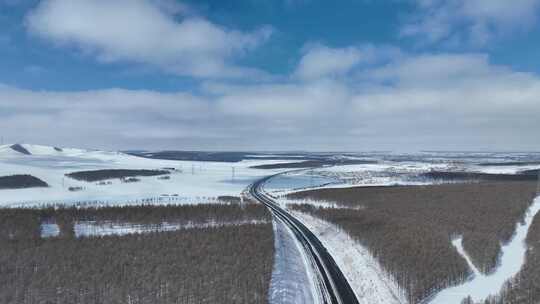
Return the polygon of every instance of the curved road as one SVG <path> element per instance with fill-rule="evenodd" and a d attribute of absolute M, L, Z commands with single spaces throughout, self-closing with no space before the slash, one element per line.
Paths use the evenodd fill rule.
<path fill-rule="evenodd" d="M 358 300 L 348 282 L 334 260 L 316 236 L 305 226 L 302 223 L 281 207 L 270 197 L 262 189 L 265 182 L 277 175 L 272 175 L 259 180 L 252 184 L 249 189 L 250 194 L 256 199 L 268 207 L 273 214 L 275 216 L 284 222 L 293 232 L 295 237 L 301 244 L 315 269 L 318 280 L 318 286 L 322 294 L 323 303 L 328 304 L 357 304 Z"/>

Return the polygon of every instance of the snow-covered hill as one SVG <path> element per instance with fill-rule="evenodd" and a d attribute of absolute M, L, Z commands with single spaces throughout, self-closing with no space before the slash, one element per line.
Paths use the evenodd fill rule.
<path fill-rule="evenodd" d="M 172 203 L 194 203 L 214 201 L 216 196 L 231 195 L 239 196 L 243 189 L 256 178 L 270 174 L 276 171 L 251 169 L 250 166 L 280 162 L 279 160 L 248 160 L 237 163 L 203 162 L 180 161 L 148 159 L 117 152 L 68 148 L 26 144 L 0 146 L 0 176 L 19 174 L 30 174 L 46 182 L 51 187 L 10 190 L 0 190 L 0 206 L 28 206 L 46 204 L 75 204 L 83 202 L 94 204 L 106 203 L 111 204 Z M 112 169 L 160 169 L 163 168 L 174 168 L 170 179 L 160 179 L 156 177 L 141 177 L 138 183 L 124 183 L 119 180 L 110 180 L 111 184 L 101 185 L 95 183 L 79 181 L 65 177 L 66 173 L 85 170 Z M 78 191 L 69 191 L 78 187 L 83 188 Z"/>

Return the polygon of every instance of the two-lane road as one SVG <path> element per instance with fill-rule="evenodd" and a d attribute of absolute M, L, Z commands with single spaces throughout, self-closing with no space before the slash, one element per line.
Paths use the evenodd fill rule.
<path fill-rule="evenodd" d="M 321 292 L 321 296 L 323 303 L 334 304 L 356 304 L 358 301 L 348 282 L 330 254 L 315 235 L 304 225 L 287 211 L 282 208 L 269 196 L 264 192 L 263 187 L 264 183 L 274 176 L 269 176 L 257 181 L 250 186 L 249 193 L 256 199 L 268 207 L 275 217 L 279 218 L 284 223 L 292 230 L 296 239 L 300 242 L 314 269 L 318 279 L 318 288 Z"/>

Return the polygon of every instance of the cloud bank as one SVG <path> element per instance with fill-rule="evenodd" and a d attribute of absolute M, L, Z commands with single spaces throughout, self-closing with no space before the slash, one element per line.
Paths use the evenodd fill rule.
<path fill-rule="evenodd" d="M 296 70 L 317 71 L 302 79 L 260 84 L 236 84 L 220 81 L 205 84 L 199 93 L 165 93 L 150 91 L 113 89 L 81 92 L 51 92 L 23 90 L 7 86 L 0 87 L 0 129 L 14 141 L 43 142 L 43 138 L 49 138 L 49 144 L 112 148 L 254 150 L 282 150 L 299 149 L 322 150 L 357 150 L 387 149 L 408 150 L 428 149 L 509 150 L 539 150 L 540 110 L 540 78 L 534 74 L 516 72 L 507 67 L 491 64 L 487 54 L 402 54 L 379 63 L 364 66 L 357 60 L 346 67 L 320 69 L 308 66 L 311 53 L 307 51 Z M 341 73 L 352 69 L 347 75 Z"/>

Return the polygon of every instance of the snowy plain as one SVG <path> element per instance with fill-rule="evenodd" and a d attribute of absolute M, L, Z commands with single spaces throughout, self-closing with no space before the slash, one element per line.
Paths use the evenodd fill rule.
<path fill-rule="evenodd" d="M 0 207 L 35 206 L 51 204 L 74 205 L 79 204 L 102 205 L 135 204 L 193 204 L 205 202 L 217 202 L 217 196 L 238 196 L 251 182 L 262 177 L 279 171 L 275 170 L 252 169 L 251 166 L 284 162 L 283 160 L 246 160 L 234 163 L 161 160 L 138 157 L 119 152 L 93 151 L 63 148 L 59 151 L 53 147 L 23 144 L 22 146 L 32 154 L 26 155 L 15 151 L 8 145 L 0 146 L 0 175 L 30 174 L 46 182 L 50 187 L 7 190 L 1 190 Z M 153 177 L 141 177 L 138 183 L 123 183 L 119 180 L 111 180 L 111 184 L 103 185 L 66 178 L 65 174 L 77 171 L 105 169 L 160 169 L 162 168 L 173 168 L 178 169 L 171 173 L 169 181 Z M 82 187 L 82 191 L 69 191 L 69 187 Z"/>
<path fill-rule="evenodd" d="M 315 188 L 339 188 L 355 186 L 383 186 L 406 185 L 428 185 L 439 181 L 429 180 L 419 177 L 420 174 L 435 171 L 467 172 L 472 173 L 503 174 L 517 174 L 523 171 L 540 169 L 540 164 L 534 165 L 502 165 L 482 166 L 478 165 L 478 160 L 475 162 L 465 161 L 458 163 L 451 160 L 433 162 L 425 161 L 410 161 L 402 162 L 382 161 L 376 164 L 347 165 L 321 168 L 309 171 L 314 176 L 337 180 L 338 181 L 321 187 L 312 187 Z"/>
<path fill-rule="evenodd" d="M 289 159 L 276 159 L 274 154 L 262 155 L 256 159 L 249 159 L 234 163 L 199 161 L 180 161 L 143 158 L 118 152 L 64 148 L 37 145 L 21 144 L 32 155 L 26 155 L 12 149 L 10 145 L 0 146 L 0 176 L 19 174 L 30 174 L 48 183 L 50 187 L 9 190 L 1 190 L 0 207 L 29 206 L 52 204 L 74 205 L 78 204 L 101 205 L 130 204 L 194 204 L 204 202 L 217 202 L 217 196 L 239 196 L 246 187 L 258 178 L 288 170 L 285 169 L 256 169 L 250 167 L 260 165 L 293 162 L 292 155 L 280 155 Z M 363 155 L 361 159 L 379 160 L 374 164 L 346 165 L 291 172 L 272 179 L 266 186 L 267 191 L 274 195 L 281 195 L 304 189 L 359 186 L 412 185 L 426 184 L 431 182 L 413 178 L 415 174 L 436 170 L 450 170 L 495 173 L 517 172 L 522 170 L 539 169 L 540 165 L 512 166 L 478 166 L 477 162 L 499 161 L 507 159 L 515 161 L 516 155 L 481 154 L 482 158 L 473 158 L 474 162 L 465 160 L 458 162 L 453 158 L 444 160 L 444 155 L 434 156 L 430 154 L 426 156 L 408 155 L 409 161 L 402 161 L 406 156 L 401 155 L 399 161 L 387 160 L 388 155 L 370 156 Z M 104 185 L 79 181 L 65 177 L 66 173 L 85 170 L 110 169 L 160 169 L 163 168 L 175 168 L 169 181 L 152 177 L 141 177 L 139 183 L 123 183 L 119 180 L 111 180 L 112 184 Z M 69 187 L 82 187 L 83 191 L 69 191 Z"/>

